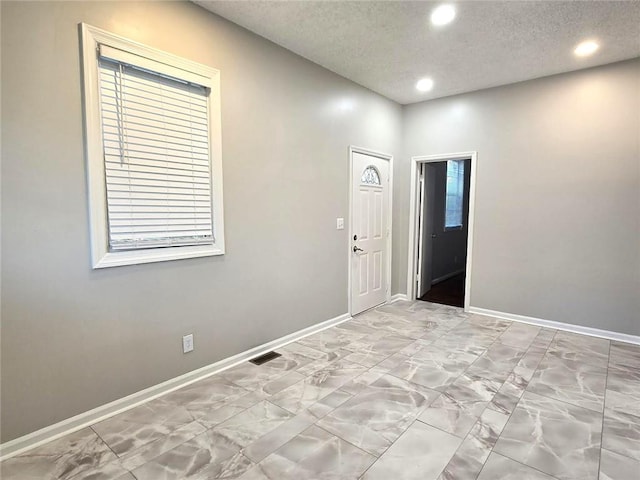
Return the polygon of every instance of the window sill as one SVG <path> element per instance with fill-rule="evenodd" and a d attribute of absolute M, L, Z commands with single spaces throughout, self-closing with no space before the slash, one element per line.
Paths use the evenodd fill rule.
<path fill-rule="evenodd" d="M 201 257 L 222 255 L 225 253 L 224 248 L 218 245 L 199 245 L 201 246 L 173 247 L 161 248 L 131 251 L 111 252 L 105 253 L 93 266 L 94 269 L 158 262 Z"/>

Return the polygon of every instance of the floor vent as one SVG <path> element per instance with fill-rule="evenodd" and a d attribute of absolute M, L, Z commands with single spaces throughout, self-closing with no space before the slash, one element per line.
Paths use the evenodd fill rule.
<path fill-rule="evenodd" d="M 249 361 L 252 363 L 256 365 L 261 365 L 265 363 L 281 356 L 282 355 L 273 351 L 271 351 L 262 355 L 251 360 Z"/>

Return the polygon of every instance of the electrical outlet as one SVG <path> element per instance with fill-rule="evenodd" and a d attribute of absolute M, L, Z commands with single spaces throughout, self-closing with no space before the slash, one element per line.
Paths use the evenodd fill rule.
<path fill-rule="evenodd" d="M 187 353 L 193 351 L 194 349 L 194 343 L 193 334 L 189 334 L 182 337 L 183 349 L 183 353 Z"/>
<path fill-rule="evenodd" d="M 336 228 L 337 230 L 341 230 L 344 229 L 344 218 L 337 218 L 336 224 Z"/>

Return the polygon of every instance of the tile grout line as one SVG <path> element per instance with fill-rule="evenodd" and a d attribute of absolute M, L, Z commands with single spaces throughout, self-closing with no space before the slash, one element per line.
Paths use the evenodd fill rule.
<path fill-rule="evenodd" d="M 89 427 L 94 433 L 107 447 L 111 452 L 115 455 L 116 459 L 120 460 L 119 456 L 112 448 L 93 427 L 96 424 L 94 424 L 89 426 Z"/>
<path fill-rule="evenodd" d="M 170 451 L 181 446 L 190 441 L 194 438 L 207 432 L 216 430 L 215 429 L 219 426 L 227 421 L 232 419 L 242 414 L 259 403 L 263 401 L 289 412 L 294 416 L 297 415 L 292 412 L 269 401 L 268 398 L 262 398 L 247 407 L 243 408 L 238 412 L 232 415 L 216 425 L 208 426 L 202 423 L 197 419 L 192 417 L 192 421 L 197 423 L 204 428 L 203 432 L 197 435 L 191 437 L 178 444 L 174 445 L 172 448 L 153 457 L 144 462 L 143 466 Z M 250 390 L 236 383 L 232 380 L 225 380 L 247 392 L 243 395 L 227 403 L 223 403 L 220 408 L 232 405 L 235 401 L 252 394 L 258 393 L 260 389 Z M 283 374 L 276 377 L 269 381 L 278 379 L 294 370 L 285 370 Z M 155 440 L 138 447 L 142 448 L 149 445 L 155 441 Z M 124 468 L 136 478 L 131 469 Z M 241 447 L 238 453 L 242 453 L 246 447 Z M 170 435 L 176 431 L 174 430 L 166 436 Z M 122 459 L 116 454 L 116 455 L 120 461 Z"/>
<path fill-rule="evenodd" d="M 138 480 L 138 477 L 132 472 L 134 471 L 128 471 L 131 476 L 134 480 Z M 117 480 L 119 480 L 118 478 Z"/>
<path fill-rule="evenodd" d="M 473 478 L 473 480 L 477 479 L 479 477 L 487 462 L 492 453 L 494 453 L 494 448 L 501 436 L 503 432 L 510 420 L 518 405 L 524 394 L 524 391 L 526 391 L 525 387 L 522 394 L 518 399 L 512 410 L 509 414 L 507 419 L 499 434 L 497 436 L 496 440 L 493 444 L 489 450 L 489 453 L 483 463 L 480 469 Z M 540 332 L 534 337 L 534 338 L 529 346 L 525 351 L 518 363 L 523 359 L 532 347 L 533 349 L 533 343 L 535 343 L 535 339 L 539 334 L 541 332 L 543 331 L 541 326 Z M 477 420 L 476 424 L 480 421 L 482 414 L 488 409 L 488 405 Z M 542 360 L 542 357 L 534 369 L 534 374 Z M 512 370 L 509 375 L 514 372 L 514 371 L 518 364 L 516 364 Z M 508 376 L 506 381 L 505 379 L 505 381 L 500 388 L 500 390 L 508 380 Z M 495 399 L 495 395 L 494 395 L 489 403 L 490 404 L 493 400 L 494 397 Z M 463 441 L 463 443 L 470 434 L 470 432 L 467 436 Z M 555 333 L 557 333 L 557 330 L 553 335 L 552 340 L 555 336 Z M 472 428 L 472 430 L 475 426 L 475 423 Z M 496 396 L 499 391 L 499 389 L 497 393 L 496 391 Z M 527 386 L 528 384 L 530 382 L 527 382 Z M 500 338 L 499 336 L 498 339 Z M 457 455 L 457 450 L 456 453 Z"/>
<path fill-rule="evenodd" d="M 127 468 L 122 465 L 122 460 L 121 458 L 104 439 L 93 427 L 95 424 L 88 426 L 94 433 L 114 455 L 115 459 L 110 462 L 105 463 L 102 467 L 106 466 L 108 464 L 112 463 L 116 463 L 122 467 L 125 471 L 129 473 L 133 476 L 133 473 Z M 81 472 L 73 476 L 79 476 Z"/>
<path fill-rule="evenodd" d="M 133 478 L 137 480 L 131 471 L 122 465 L 121 459 L 117 454 L 111 447 L 93 427 L 93 425 L 89 425 L 88 427 L 108 449 L 113 453 L 115 457 L 113 460 L 98 464 L 95 468 L 97 469 L 105 467 L 112 464 L 118 464 L 125 471 L 133 476 Z M 70 480 L 78 479 L 82 477 L 79 476 L 84 472 L 78 472 L 69 477 Z"/>
<path fill-rule="evenodd" d="M 263 400 L 290 413 L 294 416 L 287 420 L 290 420 L 301 414 L 309 409 L 310 407 L 319 403 L 325 398 L 339 390 L 347 383 L 353 380 L 359 376 L 358 374 L 357 376 L 352 378 L 346 382 L 330 392 L 326 395 L 318 399 L 310 405 L 301 411 L 296 413 L 284 407 L 282 407 L 272 402 L 271 402 L 266 398 Z M 331 435 L 353 446 L 359 450 L 364 452 L 377 458 L 372 464 L 376 462 L 378 457 L 367 452 L 341 437 L 333 433 L 329 432 L 323 428 L 316 424 L 325 417 L 323 417 L 316 419 L 311 425 L 303 430 L 303 432 L 307 430 L 312 426 L 319 428 Z M 271 451 L 262 459 L 258 462 L 251 462 L 255 465 L 258 465 L 268 457 L 287 444 L 293 440 L 298 436 L 296 435 L 290 439 L 282 445 Z M 314 374 L 318 372 L 313 372 L 291 386 L 296 385 L 303 382 L 314 375 Z M 374 367 L 369 367 L 352 361 L 350 362 L 354 364 L 367 369 L 364 373 L 365 373 Z M 344 358 L 339 358 L 329 363 L 327 366 L 332 364 L 343 359 Z M 339 407 L 336 407 L 329 411 L 327 415 L 333 411 Z M 262 436 L 256 439 L 251 443 L 254 443 L 259 440 Z M 321 353 L 328 353 L 315 349 Z M 241 451 L 249 447 L 250 445 L 246 446 L 248 447 L 244 447 Z M 290 387 L 286 387 L 280 391 L 285 390 Z M 380 363 L 389 357 L 385 357 Z M 352 399 L 355 395 L 351 395 Z M 312 346 L 308 348 L 313 348 Z M 356 353 L 355 351 L 351 353 Z M 304 365 L 300 367 L 301 369 Z M 344 393 L 349 393 L 348 391 Z M 367 335 L 363 336 L 366 337 Z M 322 367 L 325 368 L 327 367 Z M 296 371 L 298 370 L 293 370 Z M 234 417 L 229 417 L 232 418 Z M 287 422 L 282 422 L 285 423 Z M 214 428 L 216 427 L 211 427 Z M 266 432 L 269 433 L 271 432 Z"/>
<path fill-rule="evenodd" d="M 536 467 L 529 465 L 526 464 L 503 453 L 496 452 L 495 451 L 496 455 L 500 455 L 527 468 L 537 471 L 550 478 L 556 480 L 560 480 L 560 478 L 543 471 Z M 597 476 L 596 478 L 592 479 L 593 480 L 597 480 Z"/>
<path fill-rule="evenodd" d="M 375 461 L 357 478 L 362 480 L 366 474 L 382 457 L 400 438 L 403 434 L 404 435 L 418 420 L 417 416 L 406 429 L 388 446 L 382 452 L 379 456 L 377 456 Z M 420 422 L 423 423 L 425 422 Z"/>
<path fill-rule="evenodd" d="M 552 478 L 556 479 L 558 478 L 545 472 L 535 467 L 525 464 L 520 461 L 515 459 L 504 453 L 494 452 L 520 464 L 538 471 Z M 555 401 L 576 407 L 585 409 L 586 410 L 590 410 L 583 407 L 577 406 L 564 401 L 552 398 L 529 391 L 525 389 L 525 391 Z M 555 338 L 559 330 L 555 329 L 556 331 L 545 351 L 544 355 L 540 362 L 541 363 L 544 358 L 548 353 Z M 599 469 L 600 465 L 598 463 L 598 471 L 596 477 L 597 479 L 599 476 Z M 609 352 L 608 357 L 610 354 L 610 350 L 611 342 L 609 339 Z M 516 410 L 517 406 L 520 402 L 514 407 L 512 414 Z M 604 404 L 603 406 L 603 419 L 604 417 Z M 602 441 L 602 428 L 601 430 L 601 443 Z M 538 371 L 539 363 L 538 366 L 535 371 Z M 607 369 L 607 379 L 608 377 L 608 367 Z M 600 456 L 601 454 L 602 446 L 600 449 Z"/>
<path fill-rule="evenodd" d="M 609 448 L 601 448 L 601 450 L 604 450 L 615 455 L 617 455 L 623 457 L 628 460 L 630 460 L 635 464 L 640 464 L 640 461 L 634 458 L 622 453 L 620 453 L 616 451 Z"/>
<path fill-rule="evenodd" d="M 528 388 L 530 381 L 528 381 L 527 385 L 524 389 L 518 400 L 509 414 L 508 418 L 498 436 L 495 442 L 492 446 L 487 457 L 483 463 L 481 469 L 474 478 L 474 480 L 479 477 L 487 462 L 492 453 L 496 453 L 498 455 L 502 455 L 527 467 L 530 467 L 512 458 L 494 451 L 495 445 L 497 444 L 518 406 Z M 541 362 L 548 351 L 558 331 L 559 330 L 554 330 L 554 333 L 545 349 L 545 351 L 534 369 L 534 373 L 532 376 L 532 379 L 538 369 Z M 533 343 L 535 343 L 535 337 L 533 341 L 523 356 L 526 355 L 533 346 Z M 542 332 L 544 327 L 541 328 L 540 332 Z M 556 477 L 549 476 L 555 479 Z"/>
<path fill-rule="evenodd" d="M 498 393 L 507 382 L 510 376 L 514 371 L 520 362 L 522 360 L 532 347 L 534 342 L 536 337 L 537 338 L 539 333 L 531 342 L 522 355 L 519 360 L 513 368 L 507 377 L 507 378 L 501 385 L 497 392 L 493 396 L 487 405 L 478 418 L 476 422 L 471 428 L 469 432 L 465 437 L 459 447 L 458 450 L 462 447 L 462 443 L 464 443 L 471 434 L 471 432 L 480 421 L 485 411 L 489 409 L 489 405 L 493 402 L 493 400 Z M 473 476 L 473 480 L 477 479 L 480 475 L 490 457 L 493 452 L 493 449 L 500 438 L 509 421 L 511 418 L 511 416 L 520 402 L 522 395 L 521 395 L 511 411 L 507 417 L 507 419 L 499 433 L 495 441 L 489 450 L 489 453 L 482 464 L 479 471 Z M 490 345 L 491 346 L 499 340 L 502 334 Z M 448 464 L 446 465 L 443 471 L 450 465 Z M 456 450 L 455 456 L 459 452 Z M 510 348 L 518 348 L 512 346 Z M 513 325 L 513 322 L 510 323 Z M 505 345 L 508 346 L 510 345 Z M 524 395 L 524 390 L 523 393 Z M 501 412 L 496 412 L 499 413 Z"/>
<path fill-rule="evenodd" d="M 419 416 L 428 408 L 431 406 L 431 405 L 443 392 L 440 392 L 432 388 L 426 387 L 407 380 L 401 378 L 391 374 L 391 370 L 385 373 L 408 383 L 422 388 L 426 388 L 435 392 L 438 392 L 440 395 L 436 396 L 432 401 L 419 412 L 411 423 L 394 441 L 390 443 L 388 447 L 384 449 L 372 464 L 366 469 L 362 473 L 358 478 L 359 480 L 364 478 L 365 475 L 392 446 L 417 422 L 419 422 L 424 425 L 431 427 L 453 436 L 460 438 L 456 436 L 437 427 L 430 425 L 423 421 L 419 420 Z M 423 337 L 420 337 L 410 344 L 415 343 Z M 466 319 L 456 325 L 457 327 L 461 323 L 467 320 Z M 438 339 L 442 337 L 447 334 L 442 334 Z M 408 358 L 412 358 L 414 356 L 407 356 Z M 464 441 L 464 437 L 460 442 Z M 452 329 L 446 332 L 449 333 Z M 338 435 L 335 435 L 341 438 L 343 438 Z M 446 464 L 445 466 L 442 471 L 446 468 Z M 390 355 L 388 358 L 394 355 Z M 432 311 L 428 313 L 433 313 Z M 353 398 L 355 396 L 355 395 L 351 397 Z M 434 342 L 430 342 L 430 344 L 432 343 Z M 398 351 L 396 354 L 400 352 Z M 320 428 L 322 427 L 317 427 Z"/>
<path fill-rule="evenodd" d="M 362 448 L 355 445 L 349 441 L 344 439 L 340 436 L 333 433 L 320 426 L 316 422 L 311 425 L 301 432 L 301 434 L 313 427 L 321 430 L 327 434 L 344 442 L 355 448 L 363 453 L 367 455 L 375 458 L 371 465 L 373 465 L 377 461 L 379 457 L 372 453 L 368 452 Z M 279 447 L 262 460 L 255 465 L 257 465 L 291 442 L 296 439 L 298 435 L 296 435 L 281 446 Z"/>
<path fill-rule="evenodd" d="M 532 382 L 528 382 L 527 386 L 524 391 L 529 393 L 543 397 L 550 400 L 557 401 L 564 404 L 570 405 L 574 407 L 580 408 L 594 412 L 597 412 L 588 408 L 555 398 L 529 390 L 529 384 Z M 534 377 L 536 371 L 537 373 L 539 366 L 549 353 L 549 350 L 554 341 L 557 334 L 560 330 L 554 328 L 555 333 L 545 350 L 545 352 L 543 355 L 534 372 Z M 603 412 L 604 410 L 604 398 L 603 400 Z"/>
<path fill-rule="evenodd" d="M 446 391 L 442 392 L 428 387 L 424 387 L 435 391 L 440 394 L 427 406 L 418 414 L 414 420 L 400 436 L 386 448 L 384 452 L 382 452 L 379 458 L 381 458 L 384 453 L 391 448 L 391 447 L 411 426 L 415 424 L 415 422 L 419 422 L 422 424 L 438 430 L 449 435 L 459 438 L 461 441 L 459 446 L 454 453 L 447 464 L 443 468 L 439 473 L 437 479 L 445 471 L 450 462 L 455 456 L 457 452 L 460 448 L 466 439 L 470 434 L 471 429 L 464 437 L 460 437 L 437 426 L 435 426 L 423 421 L 419 418 L 421 414 L 429 408 L 438 398 L 446 393 Z M 448 386 L 447 384 L 447 389 L 460 378 L 465 375 L 469 368 L 477 361 L 497 342 L 500 337 L 504 332 L 504 330 L 484 351 L 482 354 L 478 355 L 476 359 L 463 370 Z M 431 344 L 446 335 L 450 333 L 462 324 L 469 321 L 469 317 L 465 318 L 454 327 L 446 332 L 448 333 L 442 335 L 435 340 Z M 358 478 L 362 479 L 366 473 L 377 461 L 377 459 L 366 471 Z M 474 424 L 471 428 L 472 430 L 475 425 L 480 419 L 479 416 Z M 509 327 L 514 323 L 509 321 Z M 407 380 L 404 380 L 410 383 L 414 383 Z M 524 352 L 528 351 L 528 349 Z M 411 358 L 412 356 L 408 357 Z"/>
<path fill-rule="evenodd" d="M 418 418 L 416 418 L 414 422 L 419 422 L 422 424 L 440 431 L 449 435 L 453 436 L 462 440 L 462 441 L 466 440 L 466 439 L 470 433 L 470 431 L 463 437 L 461 437 L 445 430 L 442 428 L 428 423 Z M 476 421 L 473 426 L 478 422 Z"/>
<path fill-rule="evenodd" d="M 134 473 L 135 470 L 153 461 L 164 454 L 177 448 L 192 440 L 196 437 L 205 433 L 216 427 L 208 427 L 192 417 L 192 422 L 188 423 L 196 423 L 205 429 L 202 432 L 196 435 L 194 435 L 171 447 L 171 448 L 145 460 L 145 462 L 131 470 L 123 465 L 122 462 L 125 458 L 117 455 L 119 461 L 123 468 L 137 479 Z M 133 453 L 146 447 L 147 449 L 145 453 L 149 451 L 148 447 L 157 441 L 165 439 L 173 434 L 178 430 L 189 424 L 185 424 L 160 438 L 148 442 L 127 453 Z"/>
<path fill-rule="evenodd" d="M 606 407 L 606 394 L 608 385 L 609 377 L 609 367 L 611 359 L 611 349 L 612 343 L 609 339 L 609 345 L 607 357 L 607 363 L 605 385 L 604 393 L 603 398 L 603 407 L 601 421 L 600 444 L 599 454 L 598 461 L 598 477 L 600 474 L 602 463 L 603 438 L 604 436 L 604 427 Z"/>
<path fill-rule="evenodd" d="M 298 413 L 295 413 L 285 408 L 273 403 L 266 399 L 264 400 L 292 414 L 293 416 L 273 429 L 261 436 L 257 438 L 248 445 L 242 448 L 241 453 L 252 445 L 260 440 L 267 435 L 271 433 L 281 426 L 294 419 L 300 415 L 306 413 L 315 418 L 315 415 L 311 414 L 308 410 L 311 406 L 315 405 L 328 396 L 336 392 L 341 387 L 339 387 L 327 395 L 318 400 L 308 407 L 302 410 Z M 305 431 L 312 426 L 318 426 L 316 425 L 323 417 L 318 418 L 301 432 L 297 435 L 295 435 L 283 444 L 279 446 L 272 450 L 259 461 L 255 462 L 249 458 L 250 461 L 256 466 L 273 453 L 291 441 L 301 433 Z M 327 415 L 335 409 L 334 408 L 328 412 Z"/>
<path fill-rule="evenodd" d="M 556 398 L 543 394 L 529 390 L 529 384 L 532 382 L 528 382 L 527 386 L 524 391 L 551 400 L 556 401 L 561 403 L 593 412 L 601 413 L 595 410 L 560 399 Z M 560 330 L 555 329 L 555 333 L 556 332 L 552 338 L 552 340 L 546 348 L 544 354 L 535 370 L 534 375 L 535 377 L 535 372 L 537 372 L 540 364 L 546 357 L 552 344 L 555 337 Z M 605 398 L 603 395 L 603 408 L 602 412 L 604 415 L 605 403 Z M 606 371 L 607 369 L 606 377 L 608 380 L 608 365 Z M 605 382 L 605 394 L 606 392 L 606 380 Z M 607 340 L 610 346 L 611 341 Z M 608 353 L 607 358 L 610 357 Z"/>
<path fill-rule="evenodd" d="M 459 447 L 439 474 L 439 477 L 444 472 L 449 465 L 452 459 L 455 457 L 465 441 L 469 438 L 473 429 L 480 421 L 482 416 L 495 397 L 495 396 L 508 380 L 508 378 L 514 371 L 518 364 L 524 357 L 529 351 L 532 347 L 535 340 L 539 334 L 539 332 L 529 345 L 524 351 L 522 355 L 507 376 L 507 377 L 503 383 L 500 386 L 489 402 L 487 402 L 487 405 L 480 415 L 478 416 L 476 421 L 467 434 L 463 437 Z M 497 343 L 504 345 L 511 348 L 517 349 L 518 347 L 513 346 L 504 344 L 499 341 L 502 336 L 514 323 L 513 321 L 510 321 L 508 327 L 498 335 L 494 341 L 486 348 L 484 352 L 480 355 L 466 368 L 462 374 L 455 379 L 453 383 L 461 377 L 466 374 L 469 368 L 485 355 L 487 351 Z M 487 462 L 489 457 L 493 451 L 493 449 L 499 438 L 502 432 L 506 426 L 510 419 L 517 406 L 518 401 L 509 415 L 500 433 L 497 437 L 496 440 L 489 450 L 489 454 L 483 463 L 479 471 L 475 475 L 472 480 L 475 480 L 479 476 Z M 452 434 L 451 433 L 417 419 L 417 421 L 420 421 L 425 424 L 438 429 L 446 433 Z M 540 327 L 540 332 L 542 332 L 542 327 Z M 464 320 L 468 322 L 468 318 Z M 554 335 L 555 338 L 555 332 Z"/>

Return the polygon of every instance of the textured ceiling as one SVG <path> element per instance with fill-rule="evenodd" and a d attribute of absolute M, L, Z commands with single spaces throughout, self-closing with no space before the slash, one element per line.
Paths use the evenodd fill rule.
<path fill-rule="evenodd" d="M 488 1 L 456 2 L 457 16 L 453 23 L 442 27 L 431 27 L 429 19 L 432 8 L 443 2 L 317 1 L 218 1 L 196 0 L 198 4 L 328 69 L 402 104 L 406 104 L 604 64 L 640 56 L 640 1 Z M 602 46 L 591 58 L 578 58 L 573 55 L 574 46 L 586 39 L 596 39 Z M 435 85 L 431 92 L 421 93 L 415 89 L 416 81 L 425 76 L 433 78 Z"/>

